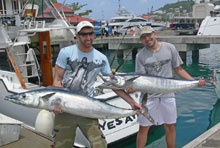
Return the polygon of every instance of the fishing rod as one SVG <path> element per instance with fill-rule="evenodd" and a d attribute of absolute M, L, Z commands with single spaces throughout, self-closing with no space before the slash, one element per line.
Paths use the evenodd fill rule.
<path fill-rule="evenodd" d="M 113 73 L 117 72 L 124 63 L 124 60 L 123 60 L 114 71 Z M 134 46 L 133 44 L 132 48 L 132 49 L 125 57 L 125 59 L 132 53 L 134 49 L 135 49 L 137 48 L 133 48 Z M 111 64 L 111 67 L 113 63 L 115 58 L 115 54 L 114 56 Z M 125 36 L 125 34 L 122 39 L 123 40 Z M 120 44 L 123 42 L 120 42 L 119 46 L 120 48 Z M 119 47 L 117 52 L 118 54 L 119 49 Z M 137 27 L 140 29 L 141 29 L 139 26 Z M 127 28 L 126 33 L 128 29 L 129 28 Z"/>
<path fill-rule="evenodd" d="M 120 46 L 121 46 L 123 40 L 124 40 L 126 33 L 122 37 L 120 44 L 119 42 L 119 45 L 117 51 L 114 55 L 114 56 L 110 64 L 110 66 L 111 68 L 113 63 L 115 59 L 115 58 L 117 55 L 119 51 Z M 126 32 L 127 32 L 128 28 L 127 27 Z"/>
<path fill-rule="evenodd" d="M 124 63 L 124 59 L 118 66 L 115 70 L 116 73 Z M 134 49 L 135 49 L 137 48 L 133 48 L 125 57 L 125 59 L 132 53 Z"/>
<path fill-rule="evenodd" d="M 121 45 L 123 40 L 124 40 L 126 33 L 128 30 L 130 26 L 131 22 L 130 23 L 127 28 L 124 35 L 123 36 L 120 43 L 119 44 L 117 51 L 114 55 L 114 56 L 110 64 L 110 67 L 112 67 L 114 61 L 116 56 L 117 56 L 117 55 L 119 51 L 119 49 Z M 124 60 L 115 70 L 116 73 L 117 71 L 124 63 Z M 134 49 L 133 49 L 126 55 L 126 59 L 128 55 L 132 52 L 133 52 Z M 138 26 L 138 28 L 139 28 L 139 27 Z M 131 28 L 130 27 L 130 29 L 131 29 Z"/>

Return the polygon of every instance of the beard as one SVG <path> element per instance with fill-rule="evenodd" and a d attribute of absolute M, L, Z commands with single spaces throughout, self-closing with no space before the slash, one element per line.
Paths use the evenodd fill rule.
<path fill-rule="evenodd" d="M 151 44 L 146 44 L 147 48 L 150 48 L 151 49 L 155 47 L 156 45 L 156 40 L 153 40 Z M 151 42 L 151 41 L 150 40 L 150 42 Z"/>

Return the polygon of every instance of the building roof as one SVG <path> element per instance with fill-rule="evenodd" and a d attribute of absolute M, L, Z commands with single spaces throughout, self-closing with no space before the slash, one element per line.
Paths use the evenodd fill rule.
<path fill-rule="evenodd" d="M 82 21 L 88 21 L 92 23 L 96 21 L 88 18 L 87 18 L 76 15 L 71 15 L 73 16 L 66 16 L 67 21 L 68 21 L 73 24 L 76 24 Z"/>
<path fill-rule="evenodd" d="M 74 15 L 74 11 L 71 9 L 65 6 L 64 5 L 62 9 L 64 12 L 65 13 L 73 13 Z M 54 7 L 59 11 L 61 11 L 61 9 L 60 9 L 62 6 L 62 4 L 60 3 L 53 3 Z M 51 7 L 49 8 L 44 9 L 44 13 L 50 13 L 51 11 Z"/>
<path fill-rule="evenodd" d="M 62 9 L 64 12 L 64 14 L 69 14 L 67 15 L 66 16 L 67 21 L 71 23 L 72 24 L 77 24 L 81 21 L 88 21 L 92 23 L 96 21 L 88 18 L 87 18 L 76 15 L 75 15 L 73 10 L 65 6 L 64 5 Z M 44 10 L 44 17 L 49 18 L 51 18 L 52 17 L 51 12 L 52 11 L 48 8 Z M 54 3 L 55 8 L 59 11 L 62 6 L 62 4 L 60 3 Z M 43 17 L 41 16 L 43 15 L 39 16 L 37 17 Z M 59 20 L 59 17 L 58 18 Z"/>
<path fill-rule="evenodd" d="M 75 12 L 71 9 L 65 6 L 63 6 L 62 10 L 63 8 L 64 13 L 69 12 L 70 12 L 74 13 Z M 62 3 L 54 3 L 54 7 L 55 6 L 57 10 L 60 10 L 61 6 L 62 7 Z"/>

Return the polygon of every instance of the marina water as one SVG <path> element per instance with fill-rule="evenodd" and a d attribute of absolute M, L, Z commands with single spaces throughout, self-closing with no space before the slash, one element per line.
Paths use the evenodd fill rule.
<path fill-rule="evenodd" d="M 177 109 L 178 113 L 178 117 L 176 127 L 176 143 L 175 148 L 180 148 L 199 136 L 212 127 L 220 121 L 220 100 L 217 96 L 212 85 L 208 82 L 204 87 L 200 88 L 197 87 L 186 91 L 181 92 L 176 94 Z M 201 49 L 199 52 L 199 60 L 192 60 L 190 51 L 187 54 L 187 59 L 182 66 L 185 69 L 194 77 L 199 80 L 202 75 L 207 79 L 210 75 L 213 69 L 220 69 L 220 45 L 215 44 L 206 49 Z M 149 135 L 147 148 L 166 148 L 165 136 L 165 132 L 163 126 L 159 126 L 152 132 Z M 136 135 L 133 136 L 123 140 L 110 146 L 112 148 L 136 148 Z M 135 68 L 135 59 L 131 60 L 124 61 L 124 64 L 120 67 L 119 72 L 134 72 Z M 115 59 L 112 65 L 112 68 L 116 68 L 123 61 L 121 57 L 117 59 Z M 109 54 L 106 50 L 102 52 L 109 56 Z M 108 59 L 111 63 L 112 58 Z"/>

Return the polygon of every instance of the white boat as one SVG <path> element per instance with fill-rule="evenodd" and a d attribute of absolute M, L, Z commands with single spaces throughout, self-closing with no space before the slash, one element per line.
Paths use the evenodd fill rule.
<path fill-rule="evenodd" d="M 166 29 L 166 25 L 164 24 L 159 23 L 155 22 L 148 21 L 143 18 L 130 13 L 125 8 L 121 8 L 120 3 L 119 5 L 118 12 L 118 16 L 114 17 L 113 16 L 110 20 L 109 26 L 111 26 L 114 31 L 115 29 L 116 33 L 116 34 L 120 34 L 124 35 L 129 34 L 129 32 L 131 28 L 135 28 L 135 30 L 139 30 L 140 28 L 140 27 L 148 25 L 152 26 L 156 31 L 161 31 Z"/>
<path fill-rule="evenodd" d="M 213 12 L 211 12 L 210 16 L 206 16 L 204 20 L 202 22 L 198 31 L 197 35 L 220 35 L 220 5 L 216 5 Z"/>
<path fill-rule="evenodd" d="M 166 25 L 160 23 L 154 22 L 150 22 L 145 20 L 144 18 L 136 16 L 116 16 L 118 17 L 114 17 L 110 19 L 109 27 L 110 25 L 113 29 L 116 28 L 117 32 L 118 33 L 124 35 L 128 34 L 131 28 L 137 28 L 137 30 L 144 26 L 150 25 L 150 26 L 155 29 L 153 30 L 160 31 L 164 30 L 166 29 Z"/>
<path fill-rule="evenodd" d="M 0 113 L 6 115 L 22 122 L 35 130 L 41 131 L 41 127 L 35 128 L 35 124 L 38 123 L 36 120 L 41 110 L 22 106 L 11 103 L 4 100 L 5 96 L 15 93 L 22 92 L 29 90 L 36 89 L 52 85 L 53 77 L 53 63 L 55 59 L 51 58 L 57 55 L 60 48 L 70 44 L 72 39 L 74 38 L 75 33 L 71 26 L 70 27 L 54 7 L 50 0 L 41 0 L 39 1 L 41 5 L 37 5 L 37 0 L 35 0 L 35 4 L 32 4 L 33 0 L 29 0 L 24 6 L 24 11 L 19 10 L 19 14 L 15 18 L 13 12 L 10 16 L 8 12 L 8 17 L 16 23 L 12 24 L 6 23 L 4 25 L 0 23 L 0 55 L 1 59 L 0 66 L 0 87 L 1 91 L 0 104 Z M 101 130 L 102 130 L 106 138 L 108 144 L 110 144 L 130 136 L 137 133 L 138 129 L 138 124 L 136 123 L 137 117 L 136 115 L 120 119 L 99 120 Z M 112 92 L 107 92 L 100 95 L 100 91 L 97 91 L 96 98 L 101 99 L 111 104 L 126 108 L 131 108 L 124 100 L 117 96 Z M 78 128 L 74 145 L 80 147 L 90 147 L 88 142 L 79 129 Z M 136 93 L 131 95 L 138 103 L 139 93 Z M 7 7 L 11 6 L 11 3 L 6 3 Z M 39 42 L 39 46 L 35 44 Z M 45 15 L 48 17 L 44 19 Z M 16 2 L 21 3 L 19 0 Z M 53 51 L 51 48 L 53 45 Z"/>

